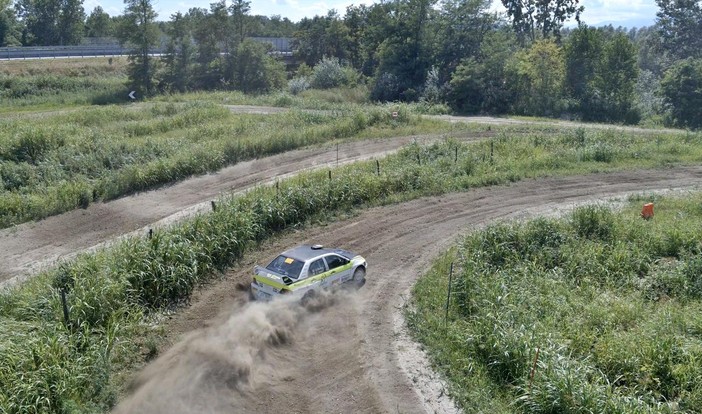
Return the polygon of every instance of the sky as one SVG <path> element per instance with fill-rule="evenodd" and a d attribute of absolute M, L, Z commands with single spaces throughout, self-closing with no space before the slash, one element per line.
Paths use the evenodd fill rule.
<path fill-rule="evenodd" d="M 655 22 L 657 9 L 655 0 L 581 0 L 581 4 L 586 8 L 581 20 L 590 25 L 596 26 L 610 24 L 614 26 L 637 27 L 651 25 Z M 277 15 L 288 18 L 293 21 L 298 21 L 303 18 L 326 14 L 329 9 L 336 9 L 342 17 L 348 5 L 371 4 L 373 0 L 251 0 L 251 14 L 268 16 Z M 158 20 L 170 20 L 170 16 L 177 11 L 185 12 L 193 7 L 209 8 L 209 4 L 215 0 L 153 0 L 154 8 L 159 15 Z M 124 4 L 122 0 L 84 0 L 84 7 L 87 14 L 99 4 L 110 15 L 123 14 Z M 504 10 L 499 0 L 495 0 L 494 9 L 499 10 Z"/>

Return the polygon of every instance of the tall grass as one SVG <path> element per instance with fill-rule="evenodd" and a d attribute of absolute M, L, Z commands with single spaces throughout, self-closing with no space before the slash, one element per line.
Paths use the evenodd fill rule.
<path fill-rule="evenodd" d="M 126 58 L 113 58 L 33 60 L 27 61 L 4 61 L 0 67 L 0 113 L 31 107 L 58 107 L 114 103 L 127 101 L 126 80 Z"/>
<path fill-rule="evenodd" d="M 4 350 L 0 362 L 0 408 L 9 413 L 34 413 L 91 412 L 109 408 L 122 386 L 113 374 L 135 367 L 150 354 L 143 346 L 150 331 L 143 318 L 187 300 L 197 285 L 207 281 L 277 231 L 363 205 L 394 202 L 415 197 L 504 182 L 538 174 L 554 174 L 554 168 L 531 170 L 535 154 L 548 150 L 570 169 L 562 168 L 561 173 L 601 169 L 601 163 L 581 160 L 578 150 L 564 146 L 562 136 L 540 137 L 510 141 L 507 137 L 468 146 L 450 139 L 425 147 L 411 145 L 380 161 L 381 171 L 379 175 L 374 162 L 362 162 L 334 169 L 330 181 L 326 171 L 309 172 L 281 182 L 278 188 L 260 187 L 241 196 L 222 199 L 216 212 L 196 217 L 156 233 L 152 238 L 131 238 L 109 249 L 85 255 L 35 277 L 26 284 L 0 294 L 0 349 Z M 523 378 L 533 348 L 522 341 L 534 337 L 547 355 L 558 355 L 559 337 L 537 336 L 540 311 L 520 325 L 502 315 L 518 314 L 517 300 L 530 300 L 530 309 L 548 309 L 542 314 L 557 316 L 559 296 L 531 297 L 526 292 L 559 292 L 574 285 L 592 289 L 625 289 L 637 280 L 618 269 L 623 268 L 641 271 L 651 266 L 648 260 L 627 249 L 627 243 L 618 243 L 605 252 L 597 247 L 603 225 L 583 226 L 585 238 L 608 273 L 602 277 L 590 256 L 573 247 L 576 263 L 566 267 L 564 242 L 570 237 L 559 223 L 528 226 L 525 234 L 498 227 L 490 235 L 475 239 L 476 253 L 481 245 L 496 246 L 471 262 L 491 272 L 491 278 L 462 280 L 458 293 L 465 296 L 453 320 L 468 320 L 482 309 L 492 312 L 473 336 L 456 335 L 452 341 L 477 347 L 481 360 L 463 359 L 462 374 L 484 373 L 480 380 L 489 385 L 494 379 L 508 388 L 494 388 L 485 395 L 511 395 L 509 391 Z M 530 291 L 512 290 L 512 283 L 531 274 L 529 266 L 505 272 L 499 268 L 520 255 L 557 264 L 544 280 L 528 277 Z M 652 245 L 676 258 L 692 253 L 694 227 L 682 224 Z M 59 291 L 66 291 L 71 321 L 64 325 Z M 624 318 L 610 317 L 610 324 L 633 323 L 636 306 Z M 697 379 L 694 368 L 681 371 L 690 382 Z M 574 354 L 579 359 L 589 348 L 584 340 Z M 605 375 L 596 391 L 608 390 L 603 384 L 617 380 Z M 622 162 L 611 167 L 627 167 L 624 149 L 618 154 Z M 93 122 L 89 116 L 76 115 L 86 123 Z M 700 331 L 695 322 L 684 329 Z M 669 394 L 666 387 L 654 391 Z M 585 322 L 597 323 L 596 316 Z M 685 391 L 697 395 L 689 386 Z"/>
<path fill-rule="evenodd" d="M 651 222 L 638 218 L 640 203 L 616 213 L 602 206 L 584 206 L 563 219 L 538 219 L 525 223 L 498 224 L 464 238 L 457 249 L 443 256 L 413 289 L 413 309 L 408 311 L 408 321 L 417 338 L 426 345 L 436 365 L 451 382 L 451 393 L 467 413 L 493 411 L 535 413 L 570 412 L 623 413 L 694 412 L 702 411 L 702 341 L 702 304 L 700 266 L 702 214 L 699 193 L 686 199 L 658 198 L 655 217 Z M 448 324 L 444 320 L 448 266 L 454 260 L 460 270 L 454 284 Z"/>
<path fill-rule="evenodd" d="M 375 128 L 391 130 L 400 125 L 416 125 L 417 119 L 405 113 L 399 120 L 392 119 L 389 113 L 377 108 L 346 113 L 314 114 L 298 111 L 266 117 L 259 115 L 235 115 L 220 105 L 196 102 L 183 104 L 157 104 L 149 106 L 95 108 L 40 118 L 29 122 L 24 118 L 0 121 L 0 224 L 4 227 L 30 220 L 38 219 L 87 205 L 94 201 L 111 199 L 181 180 L 192 175 L 210 172 L 240 161 L 283 152 L 302 147 L 355 136 Z"/>

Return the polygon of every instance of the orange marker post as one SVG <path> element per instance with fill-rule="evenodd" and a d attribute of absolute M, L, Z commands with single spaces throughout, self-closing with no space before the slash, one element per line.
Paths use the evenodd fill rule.
<path fill-rule="evenodd" d="M 641 213 L 641 217 L 647 220 L 653 218 L 654 214 L 654 204 L 652 203 L 647 203 L 643 205 L 643 208 Z"/>

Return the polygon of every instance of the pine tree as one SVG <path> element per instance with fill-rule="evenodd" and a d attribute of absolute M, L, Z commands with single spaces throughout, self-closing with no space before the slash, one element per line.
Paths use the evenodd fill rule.
<path fill-rule="evenodd" d="M 154 78 L 155 70 L 155 61 L 149 54 L 151 48 L 157 44 L 158 38 L 158 29 L 155 22 L 157 15 L 152 6 L 151 0 L 125 0 L 124 25 L 120 31 L 121 40 L 132 47 L 129 57 L 129 86 L 143 96 L 155 92 Z"/>

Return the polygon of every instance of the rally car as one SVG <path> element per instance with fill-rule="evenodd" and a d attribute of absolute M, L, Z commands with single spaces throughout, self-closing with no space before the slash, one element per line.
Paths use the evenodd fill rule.
<path fill-rule="evenodd" d="M 348 282 L 362 284 L 365 280 L 367 262 L 363 257 L 341 249 L 331 249 L 318 245 L 304 245 L 283 252 L 265 267 L 255 266 L 253 280 L 251 284 L 251 295 L 254 300 L 269 300 L 279 295 L 288 294 L 298 296 L 302 299 L 310 297 L 320 290 L 332 288 Z"/>

